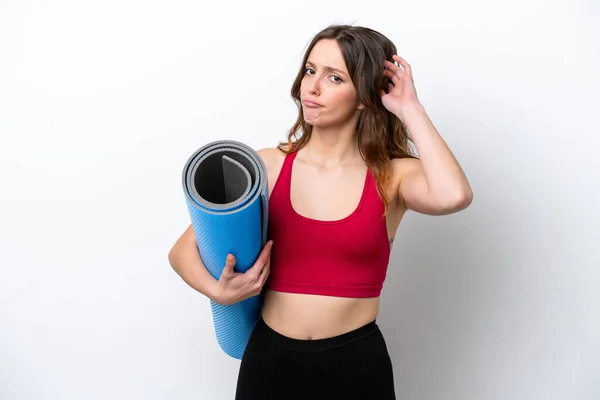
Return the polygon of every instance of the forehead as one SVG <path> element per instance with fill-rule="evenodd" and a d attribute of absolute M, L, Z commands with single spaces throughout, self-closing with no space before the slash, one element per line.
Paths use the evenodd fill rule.
<path fill-rule="evenodd" d="M 307 61 L 317 67 L 328 67 L 339 70 L 345 73 L 347 73 L 345 62 L 340 48 L 336 40 L 330 39 L 326 39 L 320 41 L 314 46 L 309 55 Z"/>

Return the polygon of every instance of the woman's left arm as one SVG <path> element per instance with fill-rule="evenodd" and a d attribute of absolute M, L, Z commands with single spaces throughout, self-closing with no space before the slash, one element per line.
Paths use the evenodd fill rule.
<path fill-rule="evenodd" d="M 460 165 L 447 145 L 434 126 L 421 104 L 412 104 L 403 108 L 401 118 L 410 133 L 420 159 L 403 159 L 398 168 L 400 172 L 399 196 L 400 200 L 407 208 L 430 215 L 442 215 L 457 212 L 468 207 L 472 202 L 473 194 L 469 183 Z"/>
<path fill-rule="evenodd" d="M 401 69 L 396 65 L 387 61 L 385 73 L 392 81 L 388 93 L 382 92 L 382 101 L 385 107 L 403 122 L 410 134 L 419 155 L 419 159 L 406 158 L 393 160 L 394 173 L 398 173 L 400 177 L 398 194 L 400 202 L 408 208 L 421 213 L 432 215 L 442 215 L 457 212 L 469 206 L 473 198 L 473 194 L 469 183 L 459 163 L 433 124 L 416 95 L 410 65 L 398 56 L 393 56 L 403 68 Z"/>

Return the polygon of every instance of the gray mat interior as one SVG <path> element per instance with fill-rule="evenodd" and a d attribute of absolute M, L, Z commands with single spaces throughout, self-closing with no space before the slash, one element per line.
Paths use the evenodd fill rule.
<path fill-rule="evenodd" d="M 200 198 L 210 203 L 224 205 L 234 205 L 238 203 L 248 195 L 253 181 L 251 174 L 241 163 L 228 156 L 218 152 L 207 157 L 199 164 L 193 177 L 194 187 Z"/>
<path fill-rule="evenodd" d="M 215 150 L 198 159 L 192 168 L 190 177 L 192 181 L 190 189 L 196 202 L 212 208 L 226 208 L 238 206 L 259 181 L 257 168 L 246 155 L 234 149 L 226 149 Z"/>
<path fill-rule="evenodd" d="M 189 158 L 184 168 L 183 175 L 185 194 L 193 201 L 209 210 L 214 211 L 238 207 L 251 192 L 260 197 L 263 211 L 262 232 L 262 241 L 265 245 L 267 234 L 268 204 L 266 168 L 260 156 L 251 148 L 244 143 L 227 140 L 221 140 L 209 144 L 200 149 Z"/>

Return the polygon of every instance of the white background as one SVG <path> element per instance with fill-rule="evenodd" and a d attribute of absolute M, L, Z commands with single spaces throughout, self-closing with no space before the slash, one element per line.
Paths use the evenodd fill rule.
<path fill-rule="evenodd" d="M 232 399 L 239 362 L 222 353 L 214 338 L 208 300 L 187 286 L 168 265 L 167 252 L 189 223 L 180 180 L 183 164 L 199 146 L 216 139 L 242 140 L 255 148 L 275 146 L 294 122 L 297 113 L 288 93 L 310 38 L 330 23 L 348 23 L 376 28 L 396 43 L 399 53 L 412 64 L 419 97 L 439 130 L 463 166 L 474 189 L 475 201 L 466 211 L 442 218 L 409 213 L 398 231 L 378 321 L 386 337 L 394 364 L 398 398 L 413 400 L 591 400 L 600 399 L 600 170 L 598 113 L 600 109 L 600 4 L 596 1 L 404 1 L 248 2 L 148 1 L 2 0 L 0 7 L 0 400 L 128 399 Z"/>

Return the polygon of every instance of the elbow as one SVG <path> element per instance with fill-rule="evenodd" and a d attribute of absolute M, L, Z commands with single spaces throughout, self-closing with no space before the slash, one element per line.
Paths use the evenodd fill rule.
<path fill-rule="evenodd" d="M 445 201 L 440 201 L 438 214 L 442 215 L 446 215 L 458 212 L 463 210 L 469 207 L 473 200 L 473 194 L 470 188 L 466 188 L 457 192 L 451 196 L 446 197 Z"/>
<path fill-rule="evenodd" d="M 177 254 L 178 252 L 176 246 L 173 246 L 168 253 L 168 259 L 170 266 L 174 269 L 176 269 L 175 264 L 176 266 Z"/>
<path fill-rule="evenodd" d="M 467 187 L 456 194 L 448 206 L 450 212 L 457 212 L 463 210 L 467 208 L 472 204 L 473 198 L 473 193 L 470 187 Z"/>

